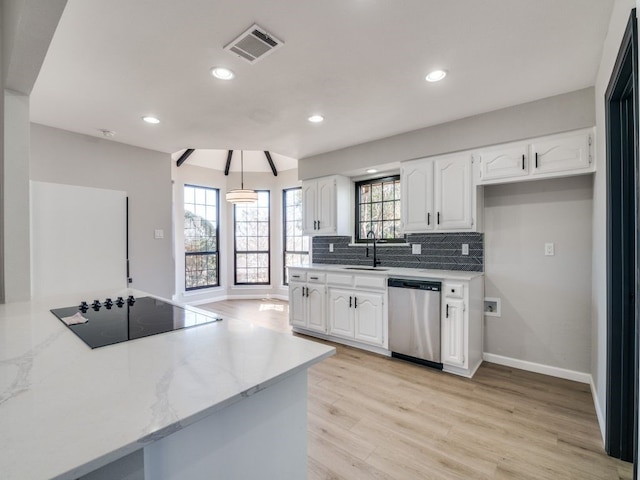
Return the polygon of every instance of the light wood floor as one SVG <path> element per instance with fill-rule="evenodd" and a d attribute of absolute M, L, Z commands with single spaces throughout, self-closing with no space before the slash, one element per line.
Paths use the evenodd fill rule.
<path fill-rule="evenodd" d="M 485 362 L 471 380 L 401 361 L 334 344 L 338 354 L 309 369 L 308 440 L 308 479 L 521 479 L 525 480 L 592 479 L 632 479 L 632 465 L 609 457 L 604 452 L 589 386 L 578 383 L 491 364 Z M 289 333 L 287 302 L 275 300 L 235 300 L 203 305 L 228 317 L 242 318 L 258 325 Z"/>

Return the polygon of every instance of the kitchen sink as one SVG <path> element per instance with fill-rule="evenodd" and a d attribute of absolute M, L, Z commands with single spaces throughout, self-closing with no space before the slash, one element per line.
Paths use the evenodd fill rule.
<path fill-rule="evenodd" d="M 354 270 L 373 271 L 386 271 L 389 270 L 385 268 L 373 267 L 366 267 L 364 266 L 360 267 L 354 266 L 352 267 L 344 267 L 345 269 L 350 270 Z"/>

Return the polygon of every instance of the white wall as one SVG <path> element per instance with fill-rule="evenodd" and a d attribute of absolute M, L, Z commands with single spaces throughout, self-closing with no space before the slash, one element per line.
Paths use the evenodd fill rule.
<path fill-rule="evenodd" d="M 172 214 L 171 159 L 169 154 L 138 148 L 99 138 L 74 133 L 37 124 L 31 124 L 31 180 L 37 181 L 126 191 L 129 198 L 129 243 L 130 273 L 133 279 L 132 287 L 167 298 L 174 294 L 174 264 L 172 244 Z M 154 240 L 154 229 L 164 229 L 164 239 Z M 89 227 L 96 219 L 80 218 Z"/>
<path fill-rule="evenodd" d="M 201 303 L 226 298 L 259 298 L 263 296 L 279 296 L 286 299 L 288 289 L 282 285 L 282 189 L 300 186 L 296 169 L 279 171 L 277 178 L 271 173 L 244 172 L 244 187 L 259 190 L 270 190 L 271 216 L 270 232 L 271 238 L 271 284 L 267 286 L 234 286 L 234 271 L 233 206 L 224 200 L 227 189 L 240 188 L 240 173 L 231 171 L 228 178 L 220 171 L 189 165 L 188 160 L 181 167 L 171 166 L 174 184 L 174 215 L 177 227 L 175 237 L 176 279 L 176 300 L 192 303 Z M 216 188 L 220 189 L 220 287 L 184 292 L 184 238 L 180 223 L 184 217 L 184 203 L 183 190 L 185 184 Z"/>
<path fill-rule="evenodd" d="M 457 120 L 310 157 L 298 161 L 299 178 L 306 179 L 332 174 L 338 174 L 385 164 L 501 143 L 593 126 L 595 124 L 593 87 L 580 90 Z"/>
<path fill-rule="evenodd" d="M 485 317 L 484 352 L 510 358 L 583 373 L 587 376 L 590 370 L 591 336 L 591 241 L 592 219 L 592 175 L 485 187 L 485 296 L 501 298 L 501 317 Z M 554 242 L 555 256 L 544 256 L 545 242 Z"/>
<path fill-rule="evenodd" d="M 636 0 L 616 0 L 612 13 L 595 86 L 596 134 L 596 165 L 597 171 L 594 178 L 593 215 L 592 292 L 592 348 L 591 369 L 596 395 L 596 408 L 601 429 L 604 436 L 604 415 L 606 411 L 606 374 L 607 332 L 606 263 L 606 170 L 605 113 L 604 96 L 618 52 L 631 9 L 636 6 Z"/>

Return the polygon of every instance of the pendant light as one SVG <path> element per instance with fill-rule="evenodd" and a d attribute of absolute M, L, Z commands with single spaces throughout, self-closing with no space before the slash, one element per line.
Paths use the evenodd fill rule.
<path fill-rule="evenodd" d="M 241 189 L 235 189 L 231 190 L 226 193 L 226 200 L 231 203 L 252 203 L 257 201 L 258 195 L 256 191 L 249 189 L 244 189 L 243 178 L 243 151 L 241 151 Z"/>

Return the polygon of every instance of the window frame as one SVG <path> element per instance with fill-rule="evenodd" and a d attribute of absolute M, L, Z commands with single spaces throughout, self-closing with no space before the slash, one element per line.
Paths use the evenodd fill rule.
<path fill-rule="evenodd" d="M 258 194 L 262 192 L 266 192 L 268 196 L 268 218 L 267 222 L 268 228 L 268 250 L 266 251 L 268 260 L 267 261 L 267 282 L 238 282 L 237 275 L 237 257 L 238 253 L 266 253 L 263 251 L 258 250 L 252 251 L 247 250 L 243 251 L 238 251 L 237 247 L 236 226 L 237 219 L 236 216 L 236 210 L 237 204 L 233 204 L 233 228 L 234 260 L 233 264 L 234 278 L 234 285 L 239 286 L 256 286 L 271 285 L 271 204 L 271 190 L 255 190 Z"/>
<path fill-rule="evenodd" d="M 355 188 L 354 205 L 355 203 L 354 230 L 354 243 L 370 243 L 372 239 L 364 238 L 360 238 L 360 227 L 361 223 L 360 216 L 360 187 L 363 185 L 371 185 L 379 183 L 381 184 L 389 181 L 400 182 L 400 174 L 394 175 L 387 175 L 383 177 L 378 177 L 354 182 Z M 406 233 L 401 236 L 403 237 L 390 239 L 376 238 L 376 243 L 406 243 Z M 400 199 L 394 199 L 394 202 L 402 202 L 402 191 Z"/>
<path fill-rule="evenodd" d="M 208 190 L 215 192 L 216 198 L 216 220 L 215 237 L 216 251 L 190 252 L 186 252 L 186 239 L 184 236 L 184 223 L 183 225 L 183 229 L 184 265 L 184 284 L 185 292 L 189 292 L 197 290 L 220 287 L 220 201 L 220 188 L 191 184 L 183 184 L 183 192 L 187 187 L 199 189 Z M 187 287 L 187 256 L 196 256 L 197 255 L 215 255 L 216 259 L 216 284 L 210 284 L 202 286 Z M 183 195 L 183 212 L 186 212 L 185 203 L 184 192 Z"/>
<path fill-rule="evenodd" d="M 302 202 L 302 186 L 287 188 L 282 189 L 282 229 L 283 227 L 282 236 L 282 263 L 283 267 L 282 276 L 282 285 L 288 286 L 289 284 L 287 276 L 286 254 L 305 254 L 309 256 L 309 260 L 311 260 L 311 239 L 309 239 L 309 250 L 305 251 L 287 251 L 287 232 L 286 234 L 287 227 L 287 205 L 286 200 L 287 196 L 287 192 L 298 190 L 300 191 L 301 199 Z M 309 237 L 303 234 L 302 237 Z"/>

